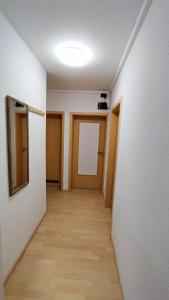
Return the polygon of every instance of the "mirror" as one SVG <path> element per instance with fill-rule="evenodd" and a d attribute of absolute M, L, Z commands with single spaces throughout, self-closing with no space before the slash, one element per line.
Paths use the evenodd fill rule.
<path fill-rule="evenodd" d="M 8 151 L 8 160 L 9 182 L 9 192 L 10 196 L 14 194 L 25 186 L 29 183 L 29 166 L 28 159 L 29 155 L 28 134 L 28 106 L 20 101 L 17 100 L 7 95 L 7 129 Z"/>

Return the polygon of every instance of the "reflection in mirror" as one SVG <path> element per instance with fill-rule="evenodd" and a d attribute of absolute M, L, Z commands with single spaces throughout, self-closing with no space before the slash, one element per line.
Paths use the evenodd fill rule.
<path fill-rule="evenodd" d="M 7 95 L 7 126 L 8 148 L 8 155 L 9 177 L 9 191 L 10 195 L 12 195 L 29 183 L 29 172 L 28 157 L 29 153 L 28 142 L 28 106 L 21 102 Z"/>

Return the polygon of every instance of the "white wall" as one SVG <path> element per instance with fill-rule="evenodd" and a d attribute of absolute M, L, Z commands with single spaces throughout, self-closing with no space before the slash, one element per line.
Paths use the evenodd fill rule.
<path fill-rule="evenodd" d="M 75 92 L 67 91 L 48 91 L 47 96 L 47 111 L 64 111 L 65 113 L 65 123 L 64 144 L 65 142 L 64 149 L 64 180 L 63 187 L 66 191 L 68 188 L 68 176 L 69 156 L 69 118 L 70 112 L 101 112 L 97 109 L 97 105 L 100 100 L 100 92 L 84 91 L 73 91 Z M 104 184 L 103 191 L 104 193 L 105 182 L 104 180 Z"/>
<path fill-rule="evenodd" d="M 1 237 L 1 223 L 0 226 L 0 300 L 3 300 L 4 298 L 4 290 L 3 277 L 3 273 L 2 258 L 2 252 Z M 0 207 L 1 209 L 1 205 Z"/>
<path fill-rule="evenodd" d="M 3 277 L 5 278 L 16 260 L 21 253 L 26 243 L 46 210 L 45 179 L 45 118 L 31 113 L 29 113 L 29 161 L 30 183 L 26 187 L 10 198 L 8 194 L 7 150 L 6 120 L 5 98 L 7 94 L 22 100 L 27 103 L 42 110 L 46 110 L 46 74 L 40 64 L 17 34 L 9 24 L 2 14 L 0 14 L 0 78 L 0 147 L 1 158 L 0 163 L 0 192 L 2 231 L 2 241 Z"/>
<path fill-rule="evenodd" d="M 113 217 L 113 223 L 112 236 L 114 241 L 125 300 L 165 300 L 169 299 L 169 189 L 169 36 L 168 32 L 169 28 L 169 0 L 154 0 L 121 74 L 114 88 L 112 96 L 113 102 L 122 96 L 124 97 L 120 135 L 119 153 L 117 167 L 117 177 L 115 189 L 115 199 Z"/>

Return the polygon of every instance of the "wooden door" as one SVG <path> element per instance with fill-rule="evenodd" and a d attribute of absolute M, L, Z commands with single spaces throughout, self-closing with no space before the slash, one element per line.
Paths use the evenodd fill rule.
<path fill-rule="evenodd" d="M 73 138 L 72 161 L 72 188 L 83 189 L 92 189 L 101 190 L 102 186 L 104 160 L 105 144 L 106 118 L 97 116 L 74 116 L 73 123 Z"/>
<path fill-rule="evenodd" d="M 46 177 L 47 185 L 52 185 L 60 187 L 61 183 L 61 149 L 62 129 L 62 119 L 61 115 L 57 115 L 55 114 L 53 115 L 47 115 L 46 124 Z"/>
<path fill-rule="evenodd" d="M 27 119 L 27 115 L 23 113 L 16 113 L 16 128 L 17 126 L 16 135 L 16 181 L 16 187 L 18 187 L 25 184 L 27 182 L 28 178 L 28 141 L 27 134 L 28 130 L 27 123 L 28 125 Z"/>
<path fill-rule="evenodd" d="M 21 132 L 22 138 L 22 150 L 21 148 L 22 154 L 22 180 L 24 184 L 27 180 L 28 161 L 28 147 L 27 132 L 28 128 L 27 127 L 27 115 L 23 114 L 22 115 L 22 134 Z"/>
<path fill-rule="evenodd" d="M 116 130 L 115 136 L 115 140 L 114 155 L 113 173 L 113 181 L 112 188 L 111 197 L 110 206 L 112 210 L 113 204 L 113 197 L 112 197 L 114 193 L 115 181 L 116 170 L 117 160 L 117 150 L 118 140 L 119 124 L 119 111 L 114 117 L 115 130 Z"/>
<path fill-rule="evenodd" d="M 112 208 L 113 204 L 113 199 L 115 183 L 116 170 L 117 160 L 118 143 L 119 131 L 119 122 L 121 107 L 122 99 L 121 102 L 116 105 L 112 111 L 111 120 L 110 119 L 111 124 L 110 129 L 109 151 L 108 156 L 107 178 L 106 183 L 105 204 L 106 207 Z"/>

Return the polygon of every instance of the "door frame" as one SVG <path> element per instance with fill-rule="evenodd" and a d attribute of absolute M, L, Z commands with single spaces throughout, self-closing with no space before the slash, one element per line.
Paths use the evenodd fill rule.
<path fill-rule="evenodd" d="M 111 111 L 110 122 L 109 137 L 108 150 L 107 171 L 106 181 L 105 200 L 105 207 L 108 208 L 112 208 L 114 200 L 114 193 L 116 178 L 117 168 L 117 164 L 119 149 L 120 132 L 121 124 L 122 107 L 123 101 L 123 97 L 122 97 L 118 100 L 117 100 Z M 117 119 L 117 115 L 119 115 L 119 119 L 118 128 L 116 127 Z"/>
<path fill-rule="evenodd" d="M 106 122 L 105 137 L 105 152 L 103 165 L 103 169 L 102 186 L 102 191 L 103 189 L 103 185 L 105 176 L 105 172 L 106 150 L 107 140 L 108 122 L 108 113 L 90 112 L 70 112 L 69 116 L 70 120 L 69 127 L 69 162 L 68 181 L 68 191 L 71 191 L 72 189 L 72 163 L 73 145 L 73 125 L 74 117 L 80 116 L 79 117 L 83 116 L 88 117 L 101 117 L 105 118 Z"/>
<path fill-rule="evenodd" d="M 63 187 L 64 175 L 64 170 L 63 172 L 64 168 L 64 139 L 65 123 L 65 112 L 61 111 L 47 111 L 46 114 L 46 119 L 48 115 L 56 115 L 61 116 L 62 124 L 61 141 L 61 182 L 60 187 L 61 191 L 63 191 Z"/>

